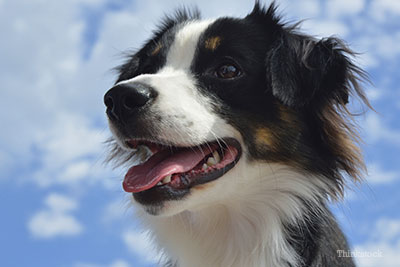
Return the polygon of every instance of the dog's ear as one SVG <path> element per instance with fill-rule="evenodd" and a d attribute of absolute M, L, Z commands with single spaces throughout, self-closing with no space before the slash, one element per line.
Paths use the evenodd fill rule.
<path fill-rule="evenodd" d="M 318 104 L 322 104 L 328 100 L 334 100 L 338 103 L 344 105 L 348 102 L 349 92 L 353 87 L 359 95 L 360 93 L 357 88 L 357 77 L 364 77 L 363 71 L 354 65 L 349 58 L 354 54 L 351 50 L 347 48 L 343 41 L 337 38 L 327 38 L 318 41 L 310 36 L 300 34 L 296 32 L 297 28 L 297 24 L 292 26 L 284 24 L 278 14 L 275 1 L 267 9 L 257 0 L 253 10 L 247 17 L 251 20 L 262 25 L 272 42 L 269 46 L 266 61 L 268 81 L 270 81 L 273 95 L 284 104 L 291 107 L 298 108 L 305 107 L 311 103 Z"/>
<path fill-rule="evenodd" d="M 342 41 L 336 38 L 329 38 L 318 41 L 310 37 L 292 33 L 288 33 L 284 31 L 277 39 L 273 45 L 267 56 L 267 63 L 268 69 L 267 74 L 271 83 L 273 95 L 286 105 L 295 108 L 305 107 L 311 103 L 316 104 L 322 104 L 328 101 L 333 100 L 340 104 L 344 105 L 348 102 L 349 94 L 349 84 L 354 75 L 354 66 L 349 59 L 347 55 L 351 55 L 351 51 L 344 45 Z"/>

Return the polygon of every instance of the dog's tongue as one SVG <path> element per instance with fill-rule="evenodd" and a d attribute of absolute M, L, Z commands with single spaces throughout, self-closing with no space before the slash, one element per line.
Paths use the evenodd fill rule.
<path fill-rule="evenodd" d="M 212 149 L 208 146 L 200 148 L 187 148 L 181 149 L 172 153 L 169 149 L 167 149 L 157 152 L 143 164 L 131 167 L 125 176 L 123 183 L 123 187 L 126 192 L 131 192 L 135 193 L 146 190 L 154 186 L 165 177 L 171 174 L 187 172 L 195 167 L 206 155 L 211 153 Z"/>

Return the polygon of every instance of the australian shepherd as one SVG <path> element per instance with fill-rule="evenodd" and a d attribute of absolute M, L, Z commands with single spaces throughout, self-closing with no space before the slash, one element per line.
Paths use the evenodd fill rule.
<path fill-rule="evenodd" d="M 267 8 L 257 1 L 253 11 L 244 18 L 226 17 L 202 20 L 198 12 L 183 9 L 166 18 L 149 40 L 118 69 L 119 75 L 115 85 L 103 96 L 114 145 L 111 158 L 132 162 L 123 181 L 124 190 L 130 193 L 145 226 L 150 230 L 155 244 L 167 257 L 166 266 L 195 267 L 327 266 L 332 267 L 355 266 L 351 258 L 339 257 L 338 250 L 348 250 L 347 241 L 327 206 L 329 201 L 341 199 L 346 180 L 359 181 L 364 165 L 357 143 L 358 138 L 347 103 L 354 97 L 369 105 L 360 85 L 366 74 L 352 62 L 354 54 L 341 39 L 333 37 L 318 39 L 300 32 L 297 25 L 287 25 L 277 14 L 274 3 Z"/>

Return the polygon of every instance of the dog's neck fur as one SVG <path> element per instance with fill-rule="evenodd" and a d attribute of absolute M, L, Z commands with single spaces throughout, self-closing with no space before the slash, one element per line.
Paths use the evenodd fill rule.
<path fill-rule="evenodd" d="M 278 165 L 270 165 L 268 173 L 273 175 L 247 177 L 247 179 L 254 178 L 263 180 L 256 183 L 248 183 L 237 196 L 214 206 L 192 211 L 185 211 L 170 217 L 164 217 L 144 215 L 145 225 L 150 227 L 153 236 L 160 249 L 168 255 L 179 267 L 196 266 L 302 266 L 302 260 L 297 251 L 291 244 L 291 237 L 285 225 L 305 225 L 305 214 L 309 214 L 310 205 L 304 205 L 310 203 L 317 208 L 325 205 L 321 201 L 323 192 L 327 186 L 321 183 L 321 179 L 312 179 L 289 169 Z M 251 168 L 259 173 L 260 168 Z M 325 212 L 322 210 L 315 210 L 315 212 Z M 256 172 L 252 171 L 250 175 Z"/>
<path fill-rule="evenodd" d="M 285 239 L 280 225 L 272 219 L 267 220 L 259 215 L 251 214 L 250 216 L 257 217 L 255 222 L 248 218 L 243 214 L 236 210 L 221 206 L 195 213 L 187 211 L 171 218 L 165 218 L 156 223 L 159 225 L 153 230 L 159 244 L 166 250 L 167 254 L 178 262 L 178 266 L 279 266 L 285 266 L 280 258 L 290 259 L 293 263 L 294 252 Z"/>

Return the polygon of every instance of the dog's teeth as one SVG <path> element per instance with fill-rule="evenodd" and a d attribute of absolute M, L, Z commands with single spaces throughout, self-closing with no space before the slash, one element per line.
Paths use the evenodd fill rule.
<path fill-rule="evenodd" d="M 213 154 L 214 160 L 215 158 L 216 163 L 219 163 L 221 159 L 219 153 L 216 151 L 214 151 Z"/>
<path fill-rule="evenodd" d="M 169 175 L 167 176 L 162 179 L 162 183 L 165 184 L 170 182 L 171 180 L 172 175 Z"/>
<path fill-rule="evenodd" d="M 208 166 L 205 162 L 202 167 L 202 170 L 206 170 L 208 167 Z"/>
<path fill-rule="evenodd" d="M 207 165 L 209 166 L 213 166 L 213 165 L 217 164 L 217 163 L 214 157 L 209 157 L 207 161 Z"/>
<path fill-rule="evenodd" d="M 157 186 L 162 185 L 162 182 L 161 181 L 157 183 Z"/>

